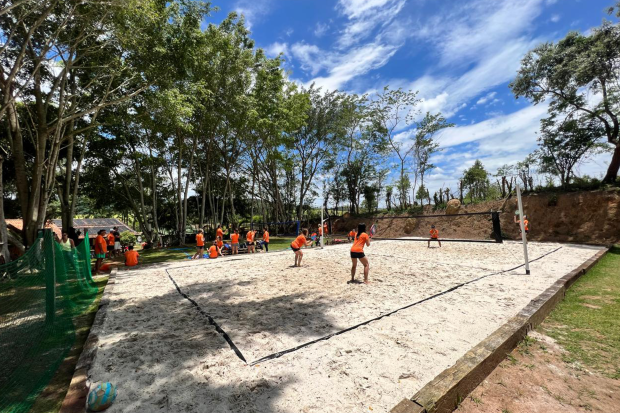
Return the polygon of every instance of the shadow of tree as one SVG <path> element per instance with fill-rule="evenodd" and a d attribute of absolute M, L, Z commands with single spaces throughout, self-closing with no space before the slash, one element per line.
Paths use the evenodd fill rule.
<path fill-rule="evenodd" d="M 112 381 L 118 388 L 118 401 L 107 411 L 234 412 L 257 412 L 300 411 L 295 407 L 284 408 L 277 403 L 283 392 L 298 381 L 294 375 L 271 374 L 268 366 L 251 367 L 238 359 L 223 338 L 200 312 L 175 290 L 168 289 L 165 293 L 129 299 L 112 290 L 110 306 L 95 364 L 89 373 L 93 382 Z M 334 327 L 324 312 L 329 303 L 323 299 L 311 299 L 303 294 L 293 294 L 262 300 L 250 300 L 241 296 L 237 288 L 250 285 L 246 280 L 234 281 L 199 282 L 180 286 L 233 337 L 239 339 L 248 348 L 255 344 L 250 336 L 267 334 L 264 342 L 279 344 L 276 335 L 285 335 L 306 341 Z M 269 351 L 259 347 L 255 352 L 266 356 Z M 295 314 L 305 316 L 303 324 Z M 141 277 L 138 272 L 130 276 Z"/>

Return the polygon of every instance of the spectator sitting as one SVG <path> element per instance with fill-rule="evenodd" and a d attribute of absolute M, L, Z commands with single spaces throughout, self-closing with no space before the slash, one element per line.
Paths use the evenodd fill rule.
<path fill-rule="evenodd" d="M 127 252 L 125 252 L 125 266 L 130 267 L 137 266 L 139 262 L 139 256 L 138 252 L 134 250 L 132 245 L 130 245 Z"/>

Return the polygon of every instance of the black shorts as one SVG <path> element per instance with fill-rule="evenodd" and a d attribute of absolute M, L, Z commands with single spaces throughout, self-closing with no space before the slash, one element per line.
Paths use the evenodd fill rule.
<path fill-rule="evenodd" d="M 356 259 L 364 258 L 365 256 L 364 252 L 350 252 L 351 258 Z"/>
<path fill-rule="evenodd" d="M 197 251 L 199 251 L 199 252 L 203 250 L 204 250 L 204 246 L 197 246 L 196 249 L 197 247 Z"/>
<path fill-rule="evenodd" d="M 253 242 L 249 242 L 248 240 L 247 245 L 250 246 L 254 246 L 255 243 Z"/>
<path fill-rule="evenodd" d="M 300 249 L 301 248 L 296 248 L 291 246 L 292 250 L 295 252 L 299 251 Z"/>

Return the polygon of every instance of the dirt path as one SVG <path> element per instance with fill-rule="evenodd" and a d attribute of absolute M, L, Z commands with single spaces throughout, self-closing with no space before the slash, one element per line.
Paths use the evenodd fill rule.
<path fill-rule="evenodd" d="M 597 373 L 590 371 L 578 363 L 569 364 L 564 361 L 567 352 L 548 336 L 534 332 L 516 349 L 499 366 L 472 394 L 465 399 L 456 412 L 461 413 L 550 413 L 601 412 L 608 413 L 620 411 L 620 380 L 604 377 Z"/>

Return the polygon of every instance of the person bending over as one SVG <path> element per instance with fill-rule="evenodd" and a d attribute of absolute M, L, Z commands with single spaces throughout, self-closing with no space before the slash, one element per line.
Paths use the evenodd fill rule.
<path fill-rule="evenodd" d="M 358 259 L 363 264 L 364 268 L 364 283 L 369 285 L 369 263 L 364 253 L 364 247 L 370 245 L 370 238 L 366 231 L 366 225 L 362 223 L 358 225 L 357 236 L 350 250 L 350 254 L 352 262 L 351 275 L 351 282 L 355 281 L 355 277 Z"/>
<path fill-rule="evenodd" d="M 348 237 L 348 241 L 352 242 L 356 240 L 357 234 L 356 229 L 353 229 L 349 232 Z"/>
<path fill-rule="evenodd" d="M 129 245 L 128 250 L 124 253 L 125 257 L 125 266 L 130 267 L 137 266 L 139 263 L 139 254 L 136 250 L 135 252 L 133 245 Z"/>
<path fill-rule="evenodd" d="M 437 241 L 439 245 L 440 248 L 441 246 L 441 242 L 439 239 L 439 233 L 435 226 L 436 225 L 432 225 L 430 231 L 430 238 L 428 241 L 428 248 L 430 248 L 430 242 L 433 241 Z"/>
<path fill-rule="evenodd" d="M 300 249 L 304 246 L 309 246 L 312 244 L 312 240 L 307 240 L 306 238 L 308 234 L 308 229 L 303 229 L 300 235 L 291 243 L 291 247 L 295 254 L 295 262 L 294 267 L 301 267 L 301 262 L 303 257 L 303 253 Z"/>
<path fill-rule="evenodd" d="M 255 235 L 255 231 L 254 231 L 250 229 L 247 233 L 246 236 L 247 249 L 248 253 L 255 253 L 255 243 L 254 239 Z"/>

